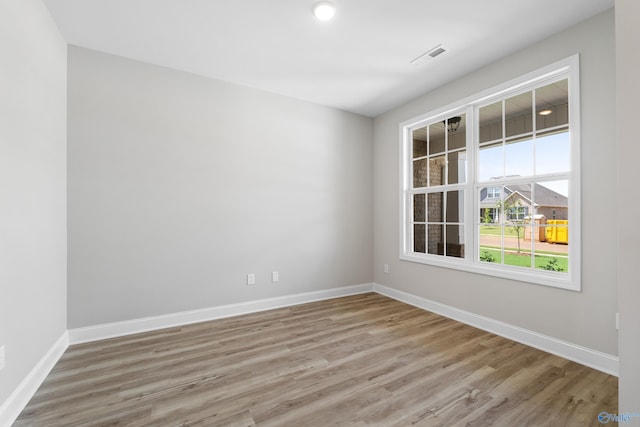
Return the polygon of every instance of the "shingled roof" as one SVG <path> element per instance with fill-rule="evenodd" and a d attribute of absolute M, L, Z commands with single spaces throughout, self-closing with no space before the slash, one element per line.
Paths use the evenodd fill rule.
<path fill-rule="evenodd" d="M 538 207 L 549 207 L 564 208 L 568 207 L 568 198 L 542 185 L 536 183 L 533 184 L 535 191 L 535 205 Z M 522 184 L 517 185 L 511 184 L 504 187 L 508 198 L 514 193 L 518 193 L 524 198 L 531 202 L 532 196 L 531 186 Z M 496 203 L 496 199 L 488 199 L 486 189 L 482 190 L 480 203 L 482 207 L 494 207 Z"/>

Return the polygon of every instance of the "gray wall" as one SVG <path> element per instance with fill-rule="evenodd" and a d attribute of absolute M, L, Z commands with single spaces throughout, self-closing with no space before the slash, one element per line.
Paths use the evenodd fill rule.
<path fill-rule="evenodd" d="M 372 282 L 373 243 L 372 207 L 372 119 L 256 90 L 71 46 L 69 50 L 68 153 L 69 242 L 68 327 L 73 328 L 356 284 Z M 257 285 L 246 286 L 246 273 L 256 273 Z M 280 283 L 271 283 L 271 270 L 280 272 Z"/>
<path fill-rule="evenodd" d="M 66 330 L 66 47 L 65 43 L 40 0 L 0 1 L 0 119 L 0 344 L 6 348 L 6 368 L 0 372 L 0 406 L 18 385 Z"/>
<path fill-rule="evenodd" d="M 617 305 L 616 268 L 617 252 L 616 233 L 612 231 L 617 196 L 616 179 L 616 150 L 614 14 L 611 10 L 483 68 L 376 118 L 374 124 L 374 228 L 375 232 L 374 281 L 432 300 L 611 354 L 617 354 L 617 334 L 615 328 L 615 314 Z M 580 293 L 409 262 L 399 260 L 399 123 L 484 90 L 576 53 L 581 54 L 582 140 L 582 289 Z M 383 263 L 390 264 L 390 273 L 383 274 Z"/>
<path fill-rule="evenodd" d="M 640 145 L 638 144 L 637 105 L 640 98 L 640 84 L 638 80 L 640 61 L 637 50 L 640 43 L 640 29 L 637 24 L 640 13 L 640 4 L 635 0 L 616 0 L 616 31 L 618 146 L 618 182 L 619 194 L 624 196 L 618 198 L 617 213 L 619 242 L 618 273 L 618 284 L 620 323 L 620 340 L 619 353 L 620 357 L 619 398 L 620 412 L 640 412 L 640 343 L 639 335 L 640 327 L 640 271 L 639 254 L 640 228 L 628 224 L 635 224 L 640 210 L 640 199 L 625 195 L 638 195 L 638 159 L 640 159 Z M 631 425 L 640 426 L 640 418 L 634 418 Z"/>

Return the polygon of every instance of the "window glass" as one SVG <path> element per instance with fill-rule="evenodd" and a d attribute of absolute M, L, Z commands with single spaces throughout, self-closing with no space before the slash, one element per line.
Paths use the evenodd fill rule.
<path fill-rule="evenodd" d="M 478 154 L 478 177 L 479 181 L 487 181 L 491 179 L 500 178 L 504 176 L 504 156 L 503 158 L 504 149 L 502 143 L 495 143 L 480 147 Z"/>
<path fill-rule="evenodd" d="M 444 193 L 440 192 L 436 192 L 434 193 L 430 193 L 427 195 L 428 199 L 428 222 L 443 222 L 444 202 Z"/>
<path fill-rule="evenodd" d="M 464 256 L 464 240 L 463 225 L 446 225 L 446 244 L 444 248 L 446 256 L 452 257 L 463 258 Z"/>
<path fill-rule="evenodd" d="M 445 127 L 444 123 L 436 123 L 429 126 L 429 153 L 430 155 L 443 153 L 445 150 Z"/>
<path fill-rule="evenodd" d="M 448 126 L 450 128 L 447 135 L 448 137 L 448 150 L 452 150 L 461 149 L 466 147 L 466 127 L 467 129 L 466 121 L 466 114 L 460 114 L 452 117 L 447 120 Z"/>
<path fill-rule="evenodd" d="M 493 104 L 483 107 L 479 109 L 479 142 L 483 143 L 491 141 L 500 140 L 503 138 L 502 126 L 503 108 L 503 102 L 500 101 Z"/>
<path fill-rule="evenodd" d="M 532 176 L 534 172 L 534 142 L 530 139 L 526 139 L 522 140 L 512 141 L 505 145 L 505 177 L 521 177 Z"/>
<path fill-rule="evenodd" d="M 428 128 L 424 127 L 413 131 L 413 158 L 423 157 L 427 155 L 427 129 Z"/>
<path fill-rule="evenodd" d="M 444 185 L 445 183 L 446 157 L 443 154 L 438 156 L 429 158 L 429 187 Z"/>
<path fill-rule="evenodd" d="M 533 115 L 532 92 L 528 92 L 509 98 L 505 102 L 505 135 L 507 138 L 524 134 L 530 134 L 533 130 Z"/>
<path fill-rule="evenodd" d="M 464 183 L 466 180 L 466 151 L 455 151 L 448 153 L 448 159 L 447 163 L 448 173 L 448 184 L 453 184 Z"/>
<path fill-rule="evenodd" d="M 536 110 L 536 129 L 539 131 L 568 124 L 568 80 L 565 79 L 536 89 L 535 88 Z"/>
<path fill-rule="evenodd" d="M 419 253 L 426 253 L 426 224 L 415 224 L 414 227 L 413 237 L 414 241 L 414 246 L 413 251 Z"/>
<path fill-rule="evenodd" d="M 444 230 L 443 225 L 439 224 L 428 224 L 428 253 L 436 255 L 443 255 L 444 241 Z"/>
<path fill-rule="evenodd" d="M 534 202 L 536 206 L 536 216 L 534 220 L 535 234 L 533 239 L 538 247 L 536 253 L 535 267 L 542 270 L 560 272 L 569 272 L 569 257 L 572 246 L 569 237 L 569 180 L 558 180 L 556 181 L 546 181 L 535 184 Z"/>
<path fill-rule="evenodd" d="M 415 188 L 426 187 L 428 183 L 428 168 L 427 170 L 428 160 L 426 159 L 420 159 L 413 162 L 413 187 Z"/>
<path fill-rule="evenodd" d="M 413 203 L 414 213 L 414 222 L 426 222 L 426 213 L 425 194 L 415 194 Z"/>
<path fill-rule="evenodd" d="M 446 222 L 463 222 L 464 218 L 464 191 L 447 191 L 446 214 Z"/>
<path fill-rule="evenodd" d="M 540 137 L 536 138 L 535 143 L 535 164 L 536 174 L 543 174 L 565 172 L 570 172 L 570 135 L 568 131 L 564 131 L 559 133 L 544 134 Z"/>

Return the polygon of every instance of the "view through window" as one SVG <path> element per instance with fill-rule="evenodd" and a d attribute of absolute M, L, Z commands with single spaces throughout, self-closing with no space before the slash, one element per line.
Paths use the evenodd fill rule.
<path fill-rule="evenodd" d="M 436 112 L 402 125 L 403 133 L 403 237 L 400 258 L 579 290 L 579 216 L 577 211 L 579 194 L 578 148 L 579 140 L 577 58 L 571 58 L 553 72 L 546 70 L 526 81 L 505 84 L 493 94 L 489 92 L 442 112 Z"/>

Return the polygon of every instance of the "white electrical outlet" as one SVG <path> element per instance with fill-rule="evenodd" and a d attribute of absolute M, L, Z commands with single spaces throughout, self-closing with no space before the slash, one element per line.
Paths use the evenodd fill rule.
<path fill-rule="evenodd" d="M 247 285 L 255 285 L 256 281 L 255 276 L 255 274 L 248 274 L 247 277 Z"/>
<path fill-rule="evenodd" d="M 279 282 L 279 272 L 275 271 L 273 271 L 272 274 L 272 283 Z"/>
<path fill-rule="evenodd" d="M 389 273 L 389 266 L 388 264 L 384 264 L 383 268 L 384 272 L 385 273 Z"/>
<path fill-rule="evenodd" d="M 5 365 L 5 346 L 3 345 L 4 346 L 0 346 L 0 370 L 4 369 Z"/>

